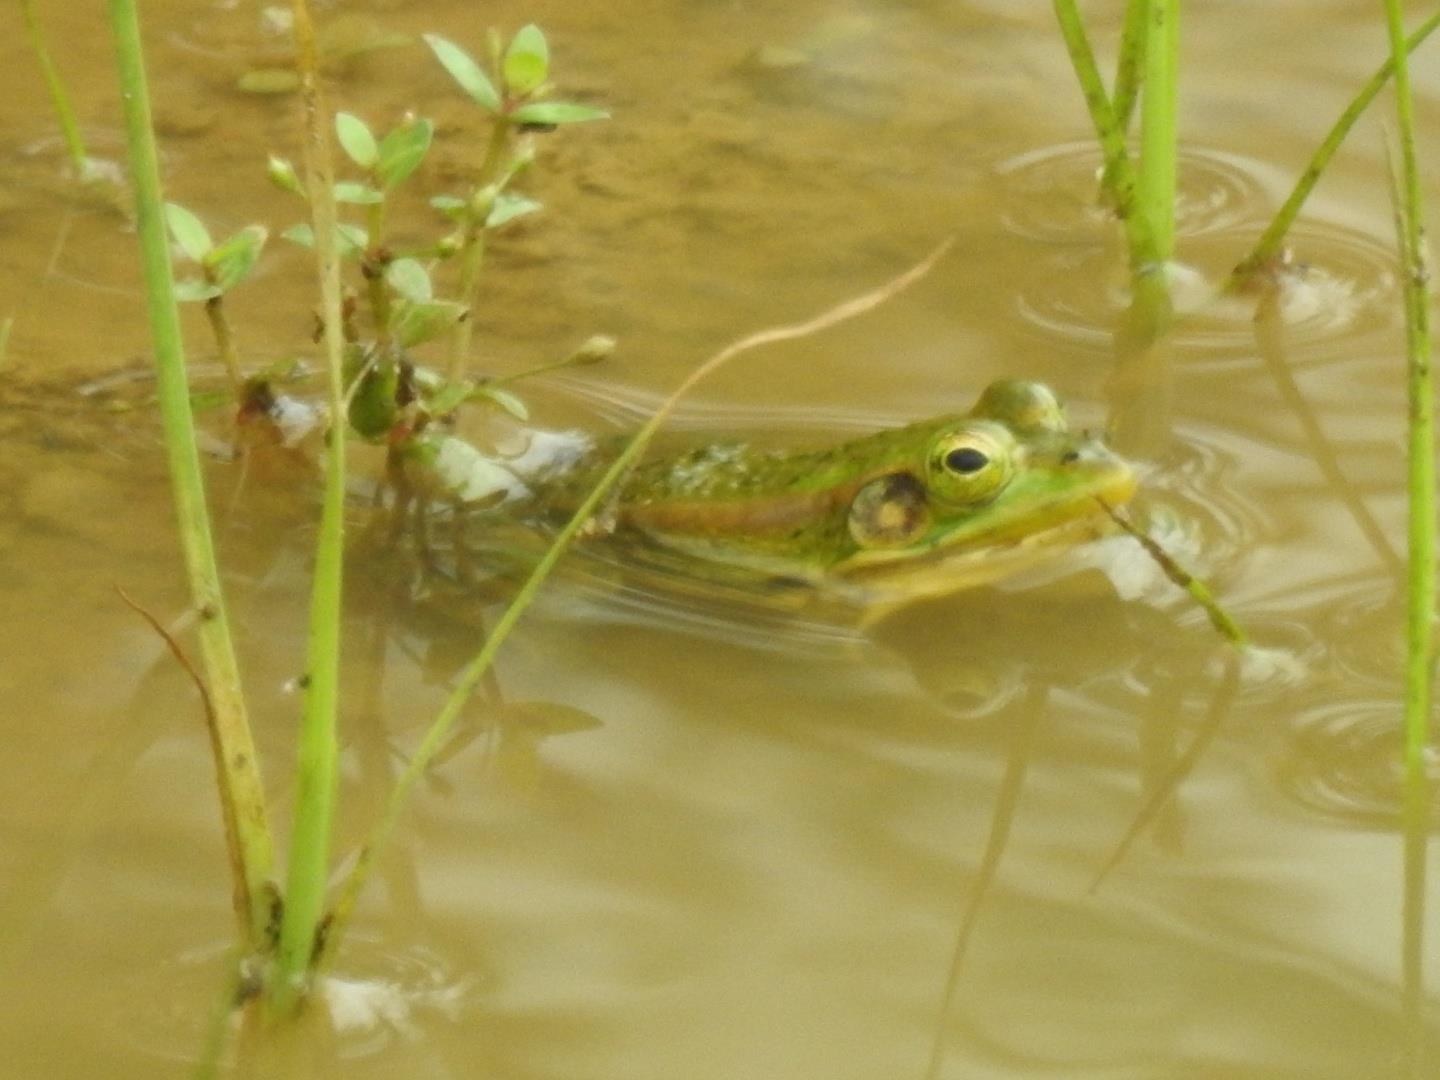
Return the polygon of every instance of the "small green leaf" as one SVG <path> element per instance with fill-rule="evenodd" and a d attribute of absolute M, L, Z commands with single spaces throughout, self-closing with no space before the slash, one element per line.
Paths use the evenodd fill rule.
<path fill-rule="evenodd" d="M 427 119 L 420 118 L 408 121 L 391 130 L 381 141 L 378 148 L 378 160 L 374 169 L 375 178 L 386 189 L 392 188 L 412 174 L 424 158 L 430 146 L 433 135 L 433 124 Z"/>
<path fill-rule="evenodd" d="M 421 302 L 402 300 L 392 308 L 391 327 L 392 336 L 401 346 L 409 347 L 433 340 L 447 332 L 467 314 L 468 308 L 463 304 L 454 301 L 432 300 Z"/>
<path fill-rule="evenodd" d="M 548 46 L 542 31 L 535 24 L 528 24 L 520 29 L 515 35 L 506 51 L 503 62 L 503 73 L 505 84 L 511 93 L 517 96 L 526 95 L 538 88 L 546 79 L 549 61 Z"/>
<path fill-rule="evenodd" d="M 496 228 L 514 219 L 542 210 L 542 204 L 525 196 L 506 192 L 502 192 L 496 196 L 485 222 L 487 227 Z"/>
<path fill-rule="evenodd" d="M 348 112 L 337 112 L 335 116 L 335 128 L 338 139 L 345 152 L 355 164 L 366 170 L 374 168 L 379 156 L 379 151 L 375 137 L 364 121 L 358 117 Z"/>
<path fill-rule="evenodd" d="M 346 204 L 368 205 L 383 202 L 384 196 L 382 192 L 366 184 L 348 181 L 340 181 L 335 184 L 332 190 L 336 202 Z"/>
<path fill-rule="evenodd" d="M 207 229 L 197 216 L 190 211 L 176 203 L 167 202 L 164 209 L 168 227 L 173 240 L 190 259 L 199 263 L 213 247 L 213 241 Z"/>
<path fill-rule="evenodd" d="M 461 88 L 475 101 L 490 112 L 498 112 L 501 106 L 501 98 L 492 82 L 470 55 L 458 45 L 436 34 L 424 34 L 424 39 L 441 63 Z"/>
<path fill-rule="evenodd" d="M 522 422 L 528 421 L 529 417 L 528 409 L 518 396 L 506 390 L 499 388 L 490 388 L 483 385 L 477 388 L 473 396 L 489 400 L 513 417 Z"/>
<path fill-rule="evenodd" d="M 536 102 L 521 106 L 509 115 L 516 124 L 550 126 L 609 118 L 609 113 L 602 109 L 576 103 L 556 102 Z"/>
<path fill-rule="evenodd" d="M 308 197 L 292 163 L 286 159 L 271 155 L 268 160 L 267 173 L 272 182 L 283 190 L 290 192 L 303 198 Z"/>
<path fill-rule="evenodd" d="M 361 227 L 349 224 L 337 223 L 337 247 L 342 258 L 352 258 L 357 257 L 367 249 L 369 245 L 368 233 Z"/>
<path fill-rule="evenodd" d="M 364 229 L 350 224 L 338 224 L 336 232 L 337 249 L 342 258 L 352 258 L 363 252 L 368 245 L 368 236 Z M 314 233 L 310 224 L 297 224 L 283 231 L 281 237 L 306 247 L 314 248 Z"/>
<path fill-rule="evenodd" d="M 474 383 L 468 380 L 443 383 L 437 391 L 426 399 L 425 404 L 426 411 L 432 416 L 441 417 L 449 414 L 470 398 L 476 388 Z"/>
<path fill-rule="evenodd" d="M 432 299 L 433 293 L 431 280 L 428 273 L 419 261 L 413 258 L 398 258 L 388 264 L 385 273 L 386 280 L 397 293 L 409 300 L 423 303 Z"/>
<path fill-rule="evenodd" d="M 182 302 L 188 302 L 207 301 L 222 294 L 222 290 L 217 286 L 198 279 L 187 279 L 174 282 L 173 293 L 176 300 Z"/>
<path fill-rule="evenodd" d="M 432 196 L 429 202 L 430 206 L 446 216 L 454 219 L 461 216 L 468 204 L 466 200 L 447 194 Z"/>
<path fill-rule="evenodd" d="M 268 237 L 268 231 L 260 225 L 250 225 L 239 231 L 211 250 L 202 261 L 211 280 L 223 292 L 227 292 L 247 277 L 253 268 Z"/>

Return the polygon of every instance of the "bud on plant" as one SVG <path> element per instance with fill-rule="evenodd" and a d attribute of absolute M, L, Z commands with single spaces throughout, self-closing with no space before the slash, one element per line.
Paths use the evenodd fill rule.
<path fill-rule="evenodd" d="M 487 219 L 499 193 L 498 185 L 490 184 L 476 190 L 470 199 L 470 212 L 477 219 L 482 222 Z"/>
<path fill-rule="evenodd" d="M 617 345 L 616 339 L 610 335 L 597 334 L 586 340 L 571 356 L 571 362 L 577 365 L 586 365 L 603 361 L 612 355 Z"/>
<path fill-rule="evenodd" d="M 305 198 L 305 193 L 294 167 L 290 161 L 271 155 L 268 160 L 267 172 L 271 181 L 282 189 Z"/>

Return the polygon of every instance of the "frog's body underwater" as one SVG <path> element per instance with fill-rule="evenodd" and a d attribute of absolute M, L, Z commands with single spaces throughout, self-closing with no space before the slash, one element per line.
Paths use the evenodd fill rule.
<path fill-rule="evenodd" d="M 604 518 L 607 537 L 621 545 L 621 558 L 664 552 L 667 570 L 705 581 L 812 585 L 863 607 L 887 608 L 989 582 L 1029 566 L 1051 553 L 1102 533 L 1108 521 L 1099 499 L 1116 506 L 1131 498 L 1136 482 L 1132 467 L 1089 434 L 1070 431 L 1057 396 L 1041 383 L 1006 380 L 989 385 L 969 413 L 935 418 L 816 451 L 796 453 L 721 441 L 643 463 L 629 475 Z M 596 452 L 567 468 L 528 478 L 530 490 L 552 508 L 573 505 L 598 476 L 607 456 Z"/>

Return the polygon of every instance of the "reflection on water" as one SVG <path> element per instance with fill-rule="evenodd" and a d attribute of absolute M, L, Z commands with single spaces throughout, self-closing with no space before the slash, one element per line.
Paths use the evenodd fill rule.
<path fill-rule="evenodd" d="M 341 1076 L 833 1077 L 1392 1077 L 1409 1044 L 1432 1049 L 1433 909 L 1413 885 L 1431 855 L 1412 836 L 1403 909 L 1395 571 L 1403 536 L 1400 348 L 1380 151 L 1362 139 L 1349 149 L 1294 238 L 1298 263 L 1274 334 L 1234 300 L 1187 309 L 1171 342 L 1169 413 L 1155 406 L 1137 515 L 1206 576 L 1259 643 L 1292 660 L 1223 692 L 1225 651 L 1198 612 L 1161 581 L 1123 587 L 1077 554 L 1049 576 L 914 606 L 864 630 L 817 614 L 721 603 L 620 574 L 596 552 L 572 559 L 517 634 L 407 817 L 338 969 Z M 1108 224 L 1094 206 L 1086 121 L 1048 18 L 1002 5 L 523 5 L 505 0 L 485 13 L 509 27 L 539 17 L 585 98 L 608 103 L 616 119 L 543 150 L 533 187 L 548 209 L 493 250 L 493 288 L 475 331 L 486 370 L 512 370 L 562 355 L 594 330 L 622 337 L 609 383 L 554 379 L 530 399 L 540 423 L 601 433 L 625 429 L 714 344 L 862 291 L 953 232 L 960 248 L 927 282 L 865 322 L 737 362 L 677 423 L 683 433 L 799 429 L 825 440 L 961 407 L 998 375 L 1047 380 L 1099 428 L 1124 280 Z M 230 918 L 210 766 L 192 686 L 110 589 L 114 582 L 184 631 L 165 480 L 150 412 L 59 390 L 129 362 L 142 347 L 129 236 L 114 218 L 56 197 L 22 156 L 0 212 L 8 243 L 0 309 L 18 317 L 0 395 L 0 686 L 6 750 L 0 812 L 0 978 L 23 989 L 0 1010 L 0 1046 L 14 1076 L 183 1075 L 223 984 Z M 1300 38 L 1279 15 L 1197 20 L 1186 47 L 1191 146 L 1183 158 L 1180 257 L 1203 285 L 1223 280 L 1346 95 L 1371 6 L 1328 3 Z M 342 814 L 336 850 L 349 851 L 507 590 L 468 589 L 370 544 L 359 509 L 354 519 Z M 230 226 L 292 219 L 252 177 L 265 151 L 294 145 L 289 102 L 237 95 L 233 79 L 274 45 L 246 4 L 148 8 L 174 195 Z M 288 807 L 313 507 L 309 484 L 214 460 L 209 471 L 268 788 Z M 337 85 L 346 105 L 376 120 L 412 106 L 466 124 L 442 75 L 397 47 L 358 58 Z M 255 359 L 292 349 L 311 329 L 300 256 L 278 253 L 233 314 Z M 54 37 L 74 46 L 79 107 L 99 125 L 114 113 L 93 19 L 57 5 Z M 479 40 L 471 4 L 355 4 L 388 28 Z M 30 64 L 11 41 L 0 112 L 21 147 L 47 134 Z"/>

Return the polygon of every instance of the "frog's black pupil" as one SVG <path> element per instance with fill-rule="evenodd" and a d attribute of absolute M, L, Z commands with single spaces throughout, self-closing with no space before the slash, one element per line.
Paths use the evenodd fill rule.
<path fill-rule="evenodd" d="M 963 474 L 968 474 L 976 472 L 984 468 L 989 462 L 989 458 L 981 451 L 972 447 L 964 447 L 952 450 L 946 455 L 945 460 L 946 467 L 951 471 Z"/>

